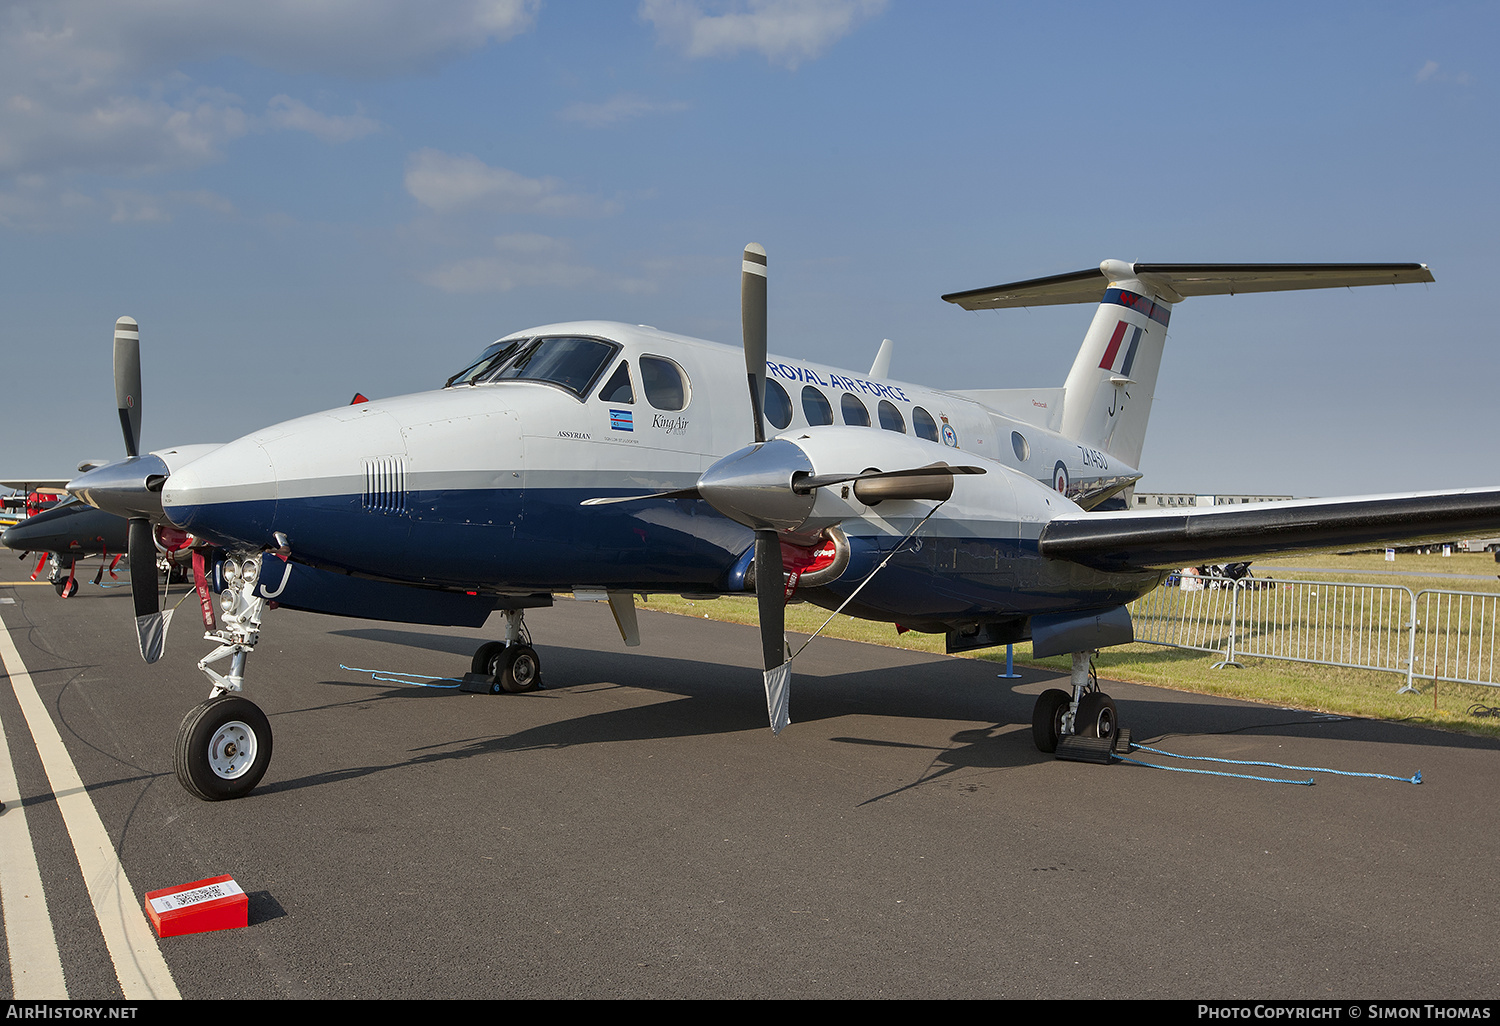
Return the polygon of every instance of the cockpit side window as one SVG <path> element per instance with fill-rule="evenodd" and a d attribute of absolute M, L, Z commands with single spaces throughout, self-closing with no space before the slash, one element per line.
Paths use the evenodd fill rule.
<path fill-rule="evenodd" d="M 527 339 L 497 341 L 486 348 L 479 358 L 447 380 L 443 387 L 449 387 L 459 384 L 475 384 L 501 366 L 520 349 Z"/>
<path fill-rule="evenodd" d="M 622 360 L 598 395 L 599 400 L 611 403 L 624 404 L 633 404 L 635 398 L 627 360 Z"/>
<path fill-rule="evenodd" d="M 582 398 L 598 377 L 610 359 L 620 348 L 618 344 L 597 339 L 578 337 L 544 337 L 537 340 L 519 354 L 506 366 L 489 376 L 487 381 L 524 380 L 545 382 L 559 386 Z"/>

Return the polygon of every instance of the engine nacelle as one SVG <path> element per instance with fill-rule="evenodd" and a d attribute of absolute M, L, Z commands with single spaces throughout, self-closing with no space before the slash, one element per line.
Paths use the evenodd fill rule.
<path fill-rule="evenodd" d="M 754 529 L 813 534 L 848 521 L 872 517 L 889 520 L 925 515 L 933 501 L 948 500 L 947 514 L 955 516 L 966 510 L 982 518 L 1044 523 L 1057 513 L 1079 509 L 1072 501 L 1004 465 L 954 448 L 908 435 L 859 427 L 826 426 L 796 430 L 725 456 L 701 476 L 698 487 L 703 498 L 728 517 Z M 910 471 L 941 465 L 980 466 L 984 475 L 964 475 L 961 482 L 946 472 L 837 481 L 868 472 Z"/>

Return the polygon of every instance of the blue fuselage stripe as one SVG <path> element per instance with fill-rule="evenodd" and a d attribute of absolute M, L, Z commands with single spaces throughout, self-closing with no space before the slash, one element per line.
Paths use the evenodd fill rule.
<path fill-rule="evenodd" d="M 290 538 L 293 557 L 317 566 L 412 583 L 513 591 L 565 591 L 582 584 L 640 591 L 695 591 L 728 589 L 736 563 L 753 544 L 753 533 L 698 501 L 683 498 L 584 507 L 581 500 L 600 495 L 600 490 L 534 488 L 413 492 L 402 511 L 372 510 L 355 494 L 217 504 L 211 507 L 171 507 L 172 520 L 191 532 L 211 522 L 210 540 L 232 547 L 261 548 L 275 531 Z M 1039 556 L 1036 541 L 1012 538 L 936 537 L 924 534 L 891 560 L 858 596 L 860 615 L 931 629 L 962 620 L 1075 608 L 1083 591 L 1094 604 L 1129 600 L 1153 587 L 1159 574 L 1105 572 Z M 872 573 L 898 539 L 851 537 L 852 559 L 843 577 L 814 596 L 822 604 L 845 597 Z"/>

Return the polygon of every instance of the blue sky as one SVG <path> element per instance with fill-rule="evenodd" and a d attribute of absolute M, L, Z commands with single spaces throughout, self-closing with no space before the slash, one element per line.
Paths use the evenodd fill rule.
<path fill-rule="evenodd" d="M 1436 285 L 1190 300 L 1176 309 L 1144 456 L 1142 489 L 1337 494 L 1498 483 L 1491 397 L 1499 384 L 1489 260 L 1499 228 L 1495 4 L 1262 4 L 1050 5 L 862 0 L 774 0 L 535 3 L 528 0 L 269 0 L 252 6 L 183 0 L 14 0 L 0 5 L 0 342 L 6 368 L 4 473 L 66 474 L 79 460 L 122 453 L 109 369 L 112 321 L 124 313 L 142 322 L 146 445 L 229 439 L 265 424 L 348 401 L 434 387 L 492 339 L 527 326 L 580 317 L 618 318 L 737 344 L 739 249 L 756 240 L 770 252 L 772 351 L 863 370 L 883 336 L 897 340 L 893 376 L 937 387 L 1060 385 L 1093 311 L 1085 306 L 970 314 L 937 299 L 941 293 L 1093 266 L 1106 257 L 1150 261 L 1426 261 Z"/>

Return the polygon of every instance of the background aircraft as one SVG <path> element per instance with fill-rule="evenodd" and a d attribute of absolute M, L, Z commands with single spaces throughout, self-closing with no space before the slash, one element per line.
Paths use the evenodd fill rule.
<path fill-rule="evenodd" d="M 115 562 L 126 553 L 127 540 L 126 521 L 122 518 L 68 496 L 64 501 L 34 514 L 0 533 L 0 544 L 23 553 L 42 553 L 44 562 L 50 554 L 49 580 L 61 597 L 69 597 L 77 592 L 76 563 L 80 559 L 96 555 L 103 557 L 95 583 L 99 583 L 111 556 Z M 41 570 L 39 562 L 33 580 Z"/>
<path fill-rule="evenodd" d="M 742 265 L 743 350 L 614 322 L 571 322 L 503 337 L 439 390 L 344 407 L 275 425 L 205 453 L 172 450 L 139 456 L 139 357 L 135 322 L 116 324 L 116 389 L 129 457 L 72 481 L 69 491 L 128 518 L 131 565 L 149 543 L 152 522 L 168 521 L 212 547 L 200 563 L 205 619 L 219 646 L 201 662 L 214 693 L 184 720 L 176 749 L 179 780 L 203 799 L 234 798 L 251 791 L 270 761 L 271 734 L 263 713 L 239 693 L 267 603 L 339 614 L 478 627 L 499 610 L 505 635 L 476 651 L 473 669 L 494 690 L 525 691 L 540 682 L 540 659 L 525 630 L 524 613 L 562 590 L 607 595 L 627 644 L 636 637 L 633 594 L 757 592 L 772 729 L 790 721 L 783 605 L 792 592 L 830 608 L 947 635 L 950 652 L 1030 638 L 1037 654 L 1073 654 L 1072 693 L 1052 688 L 1037 701 L 1032 730 L 1043 752 L 1081 738 L 1109 748 L 1117 729 L 1116 709 L 1089 674 L 1089 652 L 1133 638 L 1126 603 L 1156 587 L 1167 568 L 1263 553 L 1327 548 L 1500 527 L 1500 489 L 1394 495 L 1149 514 L 1104 511 L 1105 500 L 1135 480 L 1172 305 L 1187 296 L 1433 280 L 1423 264 L 1173 265 L 1106 261 L 1096 269 L 945 296 L 975 308 L 1096 301 L 1098 310 L 1062 388 L 944 392 L 767 355 L 764 250 L 747 247 Z M 159 657 L 167 624 L 154 591 L 135 584 L 137 627 L 143 656 Z M 217 625 L 205 593 L 220 591 Z M 229 658 L 227 675 L 208 667 Z"/>

